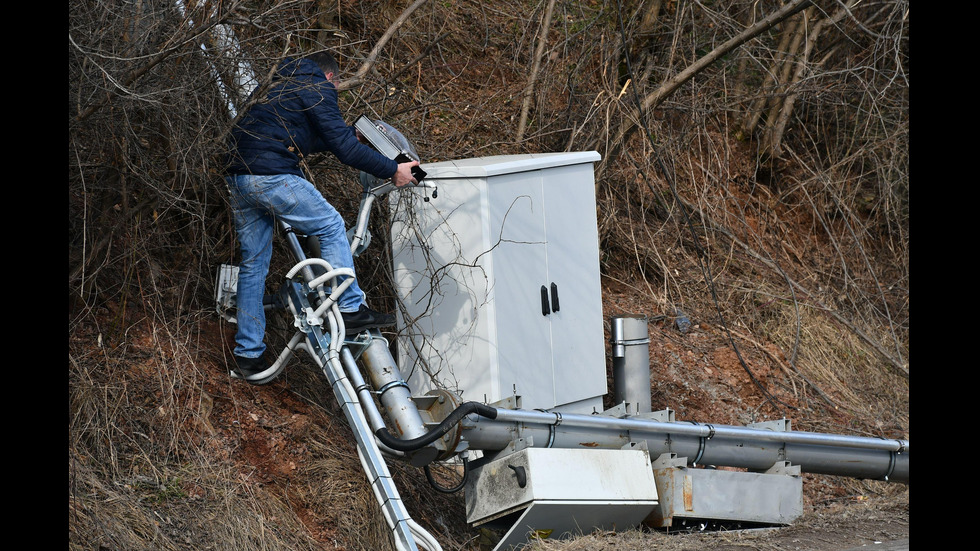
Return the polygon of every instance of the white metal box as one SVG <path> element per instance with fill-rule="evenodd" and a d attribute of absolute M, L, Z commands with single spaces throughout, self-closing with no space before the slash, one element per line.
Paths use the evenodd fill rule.
<path fill-rule="evenodd" d="M 773 474 L 680 467 L 665 467 L 659 466 L 653 470 L 659 493 L 659 505 L 645 521 L 651 526 L 665 528 L 680 524 L 684 519 L 725 521 L 729 520 L 770 524 L 790 524 L 803 514 L 802 491 L 802 477 L 782 474 Z"/>
<path fill-rule="evenodd" d="M 463 399 L 491 402 L 519 394 L 522 407 L 591 413 L 600 409 L 606 385 L 593 163 L 601 158 L 595 151 L 486 157 L 427 164 L 428 182 L 437 186 L 438 197 L 426 201 L 433 191 L 419 188 L 392 194 L 392 230 L 393 274 L 399 301 L 399 364 L 417 394 L 439 385 L 462 393 Z"/>
<path fill-rule="evenodd" d="M 597 528 L 608 530 L 624 530 L 636 527 L 653 511 L 659 501 L 649 456 L 646 450 L 604 450 L 528 448 L 473 469 L 465 488 L 467 521 L 479 525 L 501 521 L 510 528 L 496 549 L 527 542 L 528 533 L 540 537 L 558 538 L 573 534 L 587 533 Z"/>

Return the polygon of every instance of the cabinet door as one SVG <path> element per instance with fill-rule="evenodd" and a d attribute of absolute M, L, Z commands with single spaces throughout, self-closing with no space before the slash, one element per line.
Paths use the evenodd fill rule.
<path fill-rule="evenodd" d="M 545 234 L 545 210 L 541 170 L 494 176 L 488 183 L 490 214 L 490 248 L 492 252 L 492 287 L 489 303 L 494 310 L 491 325 L 496 332 L 497 356 L 501 397 L 510 395 L 516 386 L 516 393 L 522 396 L 524 408 L 551 408 L 555 403 L 550 318 L 542 312 L 541 286 L 547 284 L 547 240 Z"/>
<path fill-rule="evenodd" d="M 591 163 L 553 168 L 543 186 L 545 205 L 548 274 L 546 283 L 550 294 L 557 295 L 558 310 L 550 314 L 554 362 L 556 404 L 566 404 L 606 394 L 606 387 L 598 242 L 593 169 Z"/>
<path fill-rule="evenodd" d="M 424 202 L 422 189 L 404 189 L 392 204 L 393 275 L 401 303 L 398 311 L 399 327 L 404 329 L 398 340 L 399 364 L 415 393 L 420 394 L 441 386 L 462 393 L 464 399 L 482 401 L 499 393 L 496 383 L 496 369 L 489 346 L 491 341 L 486 298 L 490 290 L 489 267 L 480 264 L 481 258 L 488 258 L 485 203 L 486 187 L 484 180 L 457 179 L 441 184 L 438 201 Z"/>

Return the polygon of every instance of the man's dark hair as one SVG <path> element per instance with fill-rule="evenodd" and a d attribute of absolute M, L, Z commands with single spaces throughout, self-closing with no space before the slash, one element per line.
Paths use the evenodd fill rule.
<path fill-rule="evenodd" d="M 330 53 L 326 52 L 316 52 L 305 57 L 310 60 L 316 63 L 321 70 L 325 73 L 332 73 L 335 75 L 339 74 L 339 67 L 338 63 Z"/>

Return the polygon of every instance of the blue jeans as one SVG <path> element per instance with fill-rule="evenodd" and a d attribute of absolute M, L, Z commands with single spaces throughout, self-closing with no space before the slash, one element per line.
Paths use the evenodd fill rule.
<path fill-rule="evenodd" d="M 274 227 L 281 218 L 298 232 L 319 238 L 322 258 L 334 268 L 353 268 L 353 261 L 343 219 L 312 184 L 299 176 L 285 174 L 261 176 L 245 175 L 228 176 L 226 180 L 230 193 L 241 254 L 241 260 L 237 291 L 237 327 L 235 356 L 258 358 L 264 353 L 265 316 L 263 306 L 265 281 L 270 265 Z M 363 303 L 365 298 L 355 279 L 338 300 L 341 312 L 355 312 Z"/>

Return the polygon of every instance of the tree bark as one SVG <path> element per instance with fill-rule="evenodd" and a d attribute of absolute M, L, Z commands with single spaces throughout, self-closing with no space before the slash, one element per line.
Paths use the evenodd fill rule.
<path fill-rule="evenodd" d="M 741 132 L 742 137 L 749 138 L 754 132 L 757 127 L 770 96 L 767 92 L 770 88 L 775 89 L 783 82 L 776 76 L 782 73 L 781 68 L 786 64 L 787 57 L 793 56 L 798 48 L 798 41 L 793 39 L 801 35 L 799 27 L 804 16 L 800 15 L 787 21 L 776 49 L 776 54 L 768 72 L 760 88 L 760 95 L 752 104 L 743 121 Z M 791 41 L 794 41 L 795 48 L 791 47 Z"/>
<path fill-rule="evenodd" d="M 641 115 L 657 106 L 691 78 L 720 58 L 731 51 L 777 24 L 811 5 L 813 0 L 792 0 L 781 8 L 714 49 L 665 82 L 656 90 L 645 97 L 640 106 Z M 628 136 L 634 130 L 636 123 L 631 119 L 627 119 L 622 122 L 618 131 L 610 146 L 603 161 L 604 165 L 614 158 Z"/>
<path fill-rule="evenodd" d="M 782 139 L 795 102 L 799 95 L 798 90 L 786 95 L 778 111 L 778 116 L 774 116 L 769 124 L 771 130 L 764 139 L 763 149 L 771 158 L 776 158 L 782 154 L 781 145 Z M 807 35 L 803 54 L 797 65 L 797 69 L 793 79 L 792 86 L 796 86 L 803 78 L 807 67 L 807 63 L 821 33 L 827 26 L 839 22 L 852 6 L 856 4 L 857 0 L 851 0 L 847 5 L 842 7 L 830 17 L 821 20 L 813 26 L 811 31 Z"/>
<path fill-rule="evenodd" d="M 395 33 L 408 19 L 414 11 L 427 1 L 425 0 L 417 0 L 406 8 L 385 32 L 374 47 L 353 77 L 345 81 L 339 83 L 338 90 L 344 90 L 357 86 L 363 82 L 367 74 L 373 67 L 381 51 L 391 39 Z"/>
<path fill-rule="evenodd" d="M 543 17 L 531 73 L 524 95 L 517 132 L 515 139 L 516 142 L 521 142 L 523 139 L 529 111 L 534 89 L 538 74 L 540 69 L 550 27 L 555 4 L 555 0 L 549 0 Z"/>

